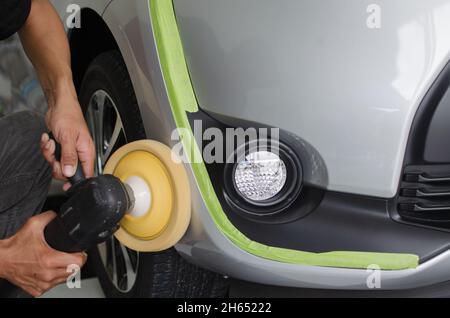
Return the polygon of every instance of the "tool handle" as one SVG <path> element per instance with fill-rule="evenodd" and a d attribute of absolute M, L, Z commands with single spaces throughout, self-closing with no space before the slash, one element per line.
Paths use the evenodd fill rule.
<path fill-rule="evenodd" d="M 60 217 L 58 216 L 50 222 L 44 229 L 44 236 L 47 243 L 51 248 L 61 252 L 68 253 L 76 253 L 81 252 L 85 250 L 77 244 L 67 232 L 67 230 Z"/>
<path fill-rule="evenodd" d="M 73 186 L 85 180 L 86 179 L 83 171 L 82 166 L 80 161 L 78 161 L 77 166 L 76 172 L 75 172 L 74 176 L 73 176 L 69 178 L 68 179 L 72 186 Z M 51 132 L 49 135 L 51 140 L 52 138 L 55 142 L 55 156 L 56 160 L 60 162 L 61 160 L 61 146 L 56 140 L 52 134 Z"/>

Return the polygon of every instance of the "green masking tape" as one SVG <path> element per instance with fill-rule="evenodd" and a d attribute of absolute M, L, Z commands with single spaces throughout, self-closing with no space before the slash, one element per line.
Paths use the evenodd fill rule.
<path fill-rule="evenodd" d="M 372 265 L 377 265 L 380 269 L 389 270 L 396 270 L 416 268 L 419 260 L 418 256 L 409 254 L 360 252 L 342 251 L 337 251 L 322 253 L 313 253 L 268 246 L 251 240 L 242 233 L 229 221 L 220 204 L 216 195 L 204 163 L 192 159 L 200 157 L 200 152 L 195 142 L 186 112 L 198 112 L 198 105 L 190 78 L 179 33 L 174 11 L 172 0 L 150 0 L 150 14 L 160 62 L 168 96 L 172 111 L 177 127 L 188 131 L 190 135 L 183 138 L 183 145 L 188 156 L 191 160 L 191 165 L 204 202 L 218 228 L 238 247 L 254 255 L 271 260 L 287 263 L 316 266 L 365 269 Z"/>

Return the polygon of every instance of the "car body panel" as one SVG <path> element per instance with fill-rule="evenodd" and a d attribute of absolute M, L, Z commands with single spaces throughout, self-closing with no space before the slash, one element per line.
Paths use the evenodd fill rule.
<path fill-rule="evenodd" d="M 201 107 L 212 112 L 263 123 L 288 130 L 314 146 L 325 162 L 329 179 L 327 184 L 316 184 L 329 190 L 387 198 L 396 196 L 407 141 L 412 120 L 423 97 L 450 57 L 450 2 L 442 0 L 382 0 L 377 2 L 381 11 L 381 28 L 369 29 L 366 23 L 371 14 L 367 11 L 371 1 L 295 0 L 229 0 L 174 0 L 176 14 L 195 91 Z"/>
<path fill-rule="evenodd" d="M 359 251 L 327 251 L 323 253 L 316 253 L 264 245 L 250 239 L 243 234 L 230 222 L 219 201 L 204 162 L 198 162 L 195 158 L 202 159 L 197 145 L 191 142 L 194 138 L 187 112 L 191 116 L 199 111 L 193 93 L 191 81 L 187 72 L 186 63 L 171 0 L 161 0 L 157 2 L 151 2 L 151 14 L 154 37 L 156 41 L 158 54 L 170 104 L 177 127 L 184 132 L 183 144 L 186 156 L 195 176 L 197 183 L 207 207 L 217 226 L 230 240 L 240 248 L 250 253 L 265 258 L 290 263 L 319 266 L 355 268 L 365 268 L 372 264 L 376 264 L 383 269 L 401 269 L 418 267 L 418 256 L 413 255 L 390 253 L 378 253 Z M 190 135 L 185 134 L 189 131 Z"/>
<path fill-rule="evenodd" d="M 341 270 L 334 267 L 329 273 L 334 273 L 335 277 L 334 283 L 338 284 L 340 288 L 367 288 L 366 280 L 367 276 L 367 271 L 348 269 Z M 407 283 L 412 285 L 416 284 L 420 284 L 420 280 L 421 276 L 429 274 L 428 270 L 435 261 L 434 258 L 432 261 L 428 262 L 418 270 L 385 271 L 382 273 L 392 273 L 392 275 L 388 275 L 393 283 L 392 285 L 398 287 L 389 287 L 392 288 L 402 288 L 401 286 Z M 261 262 L 258 265 L 258 269 L 252 268 L 251 261 L 249 257 L 242 254 L 239 259 L 241 265 L 245 264 L 245 268 L 241 267 L 238 268 L 239 273 L 236 273 L 237 277 L 243 278 L 244 274 L 247 280 L 251 275 L 246 270 L 251 268 L 256 272 L 258 272 L 258 280 L 270 280 L 274 277 L 272 276 L 264 278 L 260 276 L 266 267 L 267 265 L 276 268 L 277 266 L 271 261 L 260 257 L 258 258 Z M 296 269 L 301 273 L 301 272 L 305 273 L 311 269 L 310 273 L 322 288 L 336 288 L 336 286 L 333 287 L 321 280 L 327 276 L 327 271 L 331 269 L 329 268 L 314 266 L 297 265 Z M 233 264 L 230 264 L 234 257 L 233 252 L 229 250 L 226 258 L 224 259 L 216 255 L 212 256 L 210 261 L 206 261 L 210 266 L 214 263 L 213 258 L 219 260 L 220 264 L 220 268 L 224 269 L 224 261 L 228 261 L 228 270 L 225 272 L 235 272 Z M 187 252 L 192 258 L 192 240 L 189 240 Z M 183 252 L 183 240 L 177 247 L 180 252 Z M 200 213 L 206 209 L 200 207 L 194 210 L 196 213 Z M 308 282 L 303 280 L 300 286 L 308 287 Z M 294 278 L 290 280 L 289 284 L 296 284 L 297 280 Z M 201 260 L 201 255 L 195 255 L 195 261 Z M 211 214 L 211 205 L 207 205 L 206 210 Z M 245 249 L 241 244 L 237 244 L 231 236 L 231 240 L 241 248 Z M 205 228 L 206 231 L 217 226 L 217 221 L 215 226 Z M 222 254 L 226 252 L 224 245 L 221 249 Z M 200 182 L 199 177 L 197 172 L 197 182 Z M 205 215 L 200 219 L 205 222 Z M 202 194 L 204 199 L 206 199 L 204 191 Z M 283 267 L 283 269 L 288 271 L 288 267 Z M 362 277 L 357 275 L 363 275 L 364 279 L 360 280 Z M 209 239 L 214 239 L 210 234 Z M 281 282 L 275 283 L 272 280 L 271 283 L 276 284 Z M 178 109 L 173 111 L 177 113 Z M 282 262 L 277 262 L 278 264 L 282 264 Z M 164 21 L 167 23 L 168 18 Z M 440 275 L 442 272 L 437 271 Z M 339 281 L 342 277 L 343 281 Z M 174 116 L 176 117 L 180 115 L 179 114 Z M 293 265 L 291 264 L 283 264 L 286 265 Z M 177 122 L 179 125 L 179 118 Z M 252 255 L 254 258 L 256 255 Z M 314 273 L 316 269 L 318 271 Z"/>

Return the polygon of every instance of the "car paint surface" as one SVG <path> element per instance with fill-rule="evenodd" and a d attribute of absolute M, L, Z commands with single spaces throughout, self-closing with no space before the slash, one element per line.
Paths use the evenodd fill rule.
<path fill-rule="evenodd" d="M 191 182 L 193 195 L 192 220 L 188 232 L 176 247 L 181 254 L 192 262 L 206 268 L 228 275 L 243 279 L 277 285 L 303 287 L 355 289 L 366 289 L 367 271 L 363 270 L 327 268 L 288 264 L 272 261 L 252 255 L 236 247 L 216 226 L 201 196 L 191 169 L 187 166 Z M 148 130 L 148 137 L 157 139 L 164 142 L 168 141 L 168 136 L 175 127 L 156 51 L 153 34 L 149 33 L 145 28 L 151 25 L 146 16 L 141 12 L 145 9 L 141 2 L 129 3 L 127 8 L 121 1 L 113 1 L 105 12 L 104 17 L 112 31 L 124 55 L 134 84 L 138 86 L 136 90 L 138 95 L 143 87 L 152 92 L 152 98 L 143 105 L 152 109 L 151 117 L 143 115 L 143 119 L 147 129 L 153 122 L 158 123 L 162 117 L 166 124 L 159 127 L 160 132 L 154 135 Z M 415 270 L 383 271 L 384 283 L 382 288 L 393 289 L 411 288 L 426 285 L 430 282 L 439 282 L 449 275 L 446 265 L 450 255 L 446 253 L 432 259 Z M 138 9 L 139 15 L 124 14 L 125 8 L 132 9 Z M 142 96 L 138 96 L 138 100 L 145 100 Z"/>
<path fill-rule="evenodd" d="M 327 184 L 316 184 L 329 190 L 388 198 L 396 196 L 406 145 L 412 121 L 422 98 L 450 58 L 450 2 L 445 0 L 377 0 L 380 21 L 379 28 L 371 28 L 373 1 L 347 0 L 276 0 L 174 0 L 175 9 L 194 88 L 201 108 L 221 114 L 256 121 L 290 131 L 312 145 L 323 158 L 329 179 Z"/>

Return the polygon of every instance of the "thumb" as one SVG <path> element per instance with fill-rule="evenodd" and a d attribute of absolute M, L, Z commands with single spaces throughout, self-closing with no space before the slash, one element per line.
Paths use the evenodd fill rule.
<path fill-rule="evenodd" d="M 47 211 L 47 212 L 39 214 L 39 215 L 33 217 L 33 218 L 36 223 L 34 224 L 39 224 L 39 226 L 43 228 L 49 224 L 56 216 L 56 213 L 52 211 Z"/>
<path fill-rule="evenodd" d="M 75 173 L 77 168 L 78 158 L 76 146 L 76 137 L 73 135 L 69 135 L 61 139 L 61 165 L 64 176 L 68 178 L 72 177 Z"/>
<path fill-rule="evenodd" d="M 82 165 L 84 174 L 88 178 L 92 177 L 94 173 L 95 153 L 95 147 L 93 142 L 89 133 L 82 134 L 80 133 L 78 140 L 77 148 L 78 152 L 78 163 Z"/>

